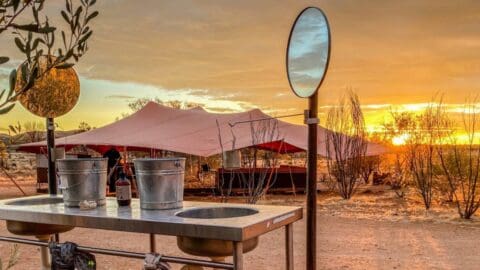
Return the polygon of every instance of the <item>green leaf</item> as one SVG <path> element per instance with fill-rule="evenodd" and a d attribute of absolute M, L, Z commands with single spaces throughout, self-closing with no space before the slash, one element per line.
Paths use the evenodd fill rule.
<path fill-rule="evenodd" d="M 21 75 L 22 83 L 24 83 L 28 82 L 29 79 L 28 74 L 28 67 L 26 63 L 25 63 L 21 65 Z"/>
<path fill-rule="evenodd" d="M 65 69 L 73 67 L 75 65 L 72 63 L 65 63 L 55 66 L 56 69 Z"/>
<path fill-rule="evenodd" d="M 55 27 L 47 26 L 46 27 L 42 27 L 37 30 L 37 33 L 51 33 L 55 31 L 56 29 Z"/>
<path fill-rule="evenodd" d="M 69 1 L 70 0 L 66 0 L 66 7 L 67 11 L 71 13 L 71 5 Z"/>
<path fill-rule="evenodd" d="M 14 11 L 16 11 L 17 10 L 20 3 L 20 0 L 14 0 L 12 1 L 13 3 Z"/>
<path fill-rule="evenodd" d="M 87 26 L 83 29 L 82 34 L 86 34 L 90 29 L 90 28 L 91 27 Z"/>
<path fill-rule="evenodd" d="M 79 16 L 80 14 L 83 10 L 82 6 L 79 6 L 76 11 L 74 15 L 75 16 Z"/>
<path fill-rule="evenodd" d="M 64 31 L 61 31 L 62 38 L 63 42 L 65 48 L 67 48 L 66 40 L 66 36 Z"/>
<path fill-rule="evenodd" d="M 68 50 L 62 60 L 62 62 L 64 62 L 68 60 L 73 54 L 73 50 Z"/>
<path fill-rule="evenodd" d="M 9 61 L 9 57 L 0 56 L 0 64 L 3 64 Z"/>
<path fill-rule="evenodd" d="M 13 69 L 10 74 L 9 77 L 9 83 L 10 89 L 7 97 L 13 96 L 12 95 L 15 89 L 17 76 L 17 71 L 14 69 Z"/>
<path fill-rule="evenodd" d="M 39 27 L 38 24 L 29 24 L 21 25 L 13 24 L 15 25 L 11 25 L 15 28 L 21 30 L 33 32 L 38 32 Z"/>
<path fill-rule="evenodd" d="M 37 59 L 39 59 L 41 55 L 42 57 L 43 53 L 43 49 L 41 49 L 37 51 Z"/>
<path fill-rule="evenodd" d="M 5 114 L 12 110 L 15 105 L 15 103 L 13 103 L 3 108 L 0 108 L 0 115 Z"/>
<path fill-rule="evenodd" d="M 93 32 L 93 30 L 89 32 L 81 38 L 78 42 L 80 44 L 84 43 L 92 34 Z"/>
<path fill-rule="evenodd" d="M 16 45 L 20 50 L 21 51 L 25 53 L 25 47 L 20 38 L 16 37 L 15 37 L 14 41 Z"/>
<path fill-rule="evenodd" d="M 31 75 L 34 81 L 38 76 L 39 70 L 38 66 L 35 66 L 32 71 L 32 75 Z"/>
<path fill-rule="evenodd" d="M 32 46 L 32 50 L 36 50 L 36 49 L 41 41 L 41 40 L 42 39 L 38 38 L 36 39 L 35 39 Z"/>
<path fill-rule="evenodd" d="M 52 34 L 49 36 L 51 37 L 50 44 L 46 45 L 50 48 L 52 48 L 55 42 L 55 36 L 56 35 Z"/>
<path fill-rule="evenodd" d="M 92 19 L 98 16 L 99 14 L 99 12 L 97 11 L 95 11 L 89 15 L 86 20 L 86 24 L 87 23 Z"/>
<path fill-rule="evenodd" d="M 27 84 L 22 90 L 24 91 L 28 91 L 30 89 L 34 86 L 35 78 L 34 76 L 31 76 L 30 79 Z"/>
<path fill-rule="evenodd" d="M 35 5 L 32 5 L 32 12 L 36 23 L 39 24 L 38 11 L 35 7 Z"/>
<path fill-rule="evenodd" d="M 0 94 L 0 99 L 1 101 L 3 96 L 6 92 L 6 91 L 5 89 L 1 91 Z"/>
<path fill-rule="evenodd" d="M 63 9 L 61 12 L 61 14 L 62 16 L 67 23 L 70 23 L 70 19 L 67 14 Z"/>

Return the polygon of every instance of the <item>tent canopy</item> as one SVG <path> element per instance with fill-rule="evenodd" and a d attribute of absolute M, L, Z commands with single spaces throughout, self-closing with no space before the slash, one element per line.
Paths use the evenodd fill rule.
<path fill-rule="evenodd" d="M 56 146 L 64 147 L 68 150 L 77 145 L 84 145 L 101 153 L 113 146 L 123 150 L 138 151 L 164 150 L 189 154 L 206 157 L 227 151 L 256 146 L 260 148 L 284 153 L 304 151 L 307 149 L 307 126 L 293 124 L 271 118 L 258 109 L 251 110 L 246 112 L 225 114 L 208 112 L 199 107 L 187 110 L 176 109 L 150 102 L 136 113 L 106 126 L 81 133 L 56 139 Z M 19 145 L 17 150 L 27 152 L 40 153 L 45 152 L 46 141 Z M 318 125 L 318 154 L 326 157 L 325 136 L 326 132 L 332 132 Z M 386 148 L 380 144 L 368 143 L 367 155 L 378 155 L 386 152 Z"/>

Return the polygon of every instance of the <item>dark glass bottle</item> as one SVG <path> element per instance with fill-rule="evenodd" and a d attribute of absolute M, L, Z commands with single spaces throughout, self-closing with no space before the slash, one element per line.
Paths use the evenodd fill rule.
<path fill-rule="evenodd" d="M 119 177 L 117 181 L 115 182 L 116 190 L 116 194 L 117 202 L 119 206 L 129 206 L 131 202 L 132 195 L 131 190 L 131 184 L 129 180 L 126 177 L 125 173 L 123 171 L 119 173 Z"/>

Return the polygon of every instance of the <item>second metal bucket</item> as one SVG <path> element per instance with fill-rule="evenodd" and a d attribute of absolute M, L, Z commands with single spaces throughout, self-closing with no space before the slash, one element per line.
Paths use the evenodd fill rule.
<path fill-rule="evenodd" d="M 145 159 L 135 159 L 134 163 L 138 189 L 140 200 L 140 207 L 143 209 L 170 209 L 182 207 L 183 203 L 184 178 L 185 162 L 185 158 L 147 158 Z"/>
<path fill-rule="evenodd" d="M 65 206 L 70 207 L 78 207 L 81 201 L 95 201 L 99 206 L 106 204 L 107 161 L 106 158 L 83 158 L 81 159 L 60 159 L 56 161 L 60 180 L 59 186 L 62 191 Z"/>

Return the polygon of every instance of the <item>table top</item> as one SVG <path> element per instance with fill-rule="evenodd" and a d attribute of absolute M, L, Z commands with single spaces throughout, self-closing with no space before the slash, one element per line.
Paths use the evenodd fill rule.
<path fill-rule="evenodd" d="M 0 201 L 0 219 L 18 221 L 64 225 L 79 227 L 119 231 L 195 237 L 234 241 L 244 241 L 263 234 L 302 219 L 302 208 L 293 206 L 252 205 L 246 204 L 217 203 L 190 201 L 183 201 L 183 208 L 164 210 L 146 210 L 140 209 L 140 203 L 138 199 L 132 199 L 131 206 L 123 207 L 118 206 L 115 198 L 107 197 L 106 205 L 90 210 L 82 210 L 78 208 L 65 207 L 63 203 L 27 205 L 11 204 L 17 201 L 38 198 L 61 198 L 61 196 L 45 195 L 34 196 L 3 200 Z M 175 214 L 185 210 L 205 207 L 238 207 L 256 209 L 258 213 L 251 215 L 240 217 L 207 219 L 179 217 Z"/>

